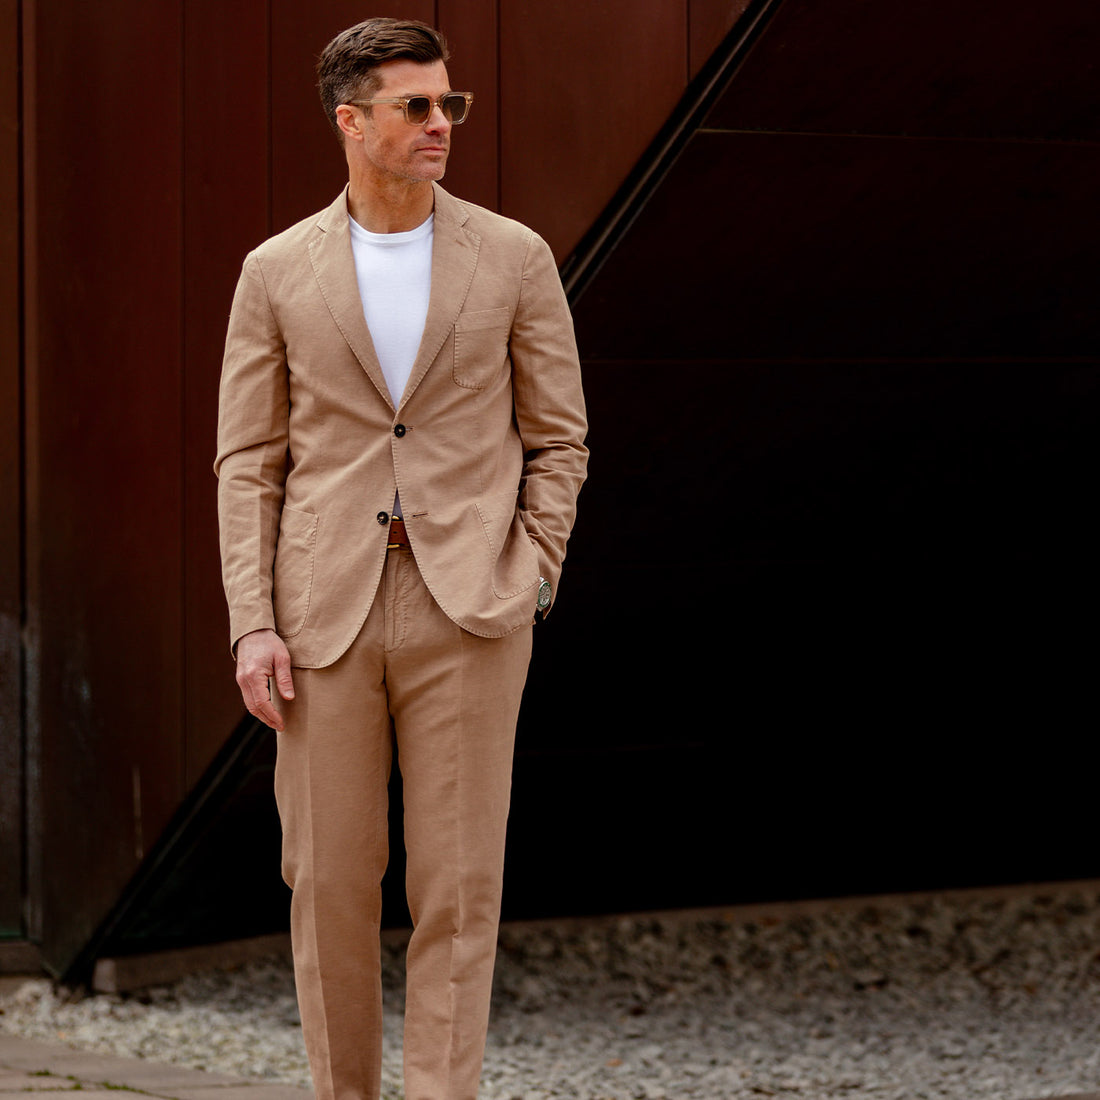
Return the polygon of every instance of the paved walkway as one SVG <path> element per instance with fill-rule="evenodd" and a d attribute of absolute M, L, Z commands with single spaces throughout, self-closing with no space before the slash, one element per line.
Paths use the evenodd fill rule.
<path fill-rule="evenodd" d="M 64 1046 L 0 1033 L 0 1100 L 9 1100 L 9 1094 L 32 1092 L 80 1092 L 73 1100 L 120 1100 L 119 1090 L 170 1100 L 311 1100 L 312 1092 L 296 1087 L 111 1055 L 82 1052 Z"/>
<path fill-rule="evenodd" d="M 7 1100 L 9 1094 L 32 1092 L 79 1092 L 79 1100 L 119 1100 L 119 1090 L 170 1100 L 312 1100 L 312 1092 L 302 1088 L 111 1055 L 82 1052 L 61 1045 L 7 1035 L 0 1032 L 0 1100 Z M 1100 1092 L 1047 1098 L 1041 1100 L 1100 1100 Z"/>

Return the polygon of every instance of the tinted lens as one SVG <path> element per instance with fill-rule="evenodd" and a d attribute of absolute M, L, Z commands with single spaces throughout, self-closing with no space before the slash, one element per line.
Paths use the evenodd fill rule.
<path fill-rule="evenodd" d="M 457 93 L 451 93 L 442 97 L 440 104 L 441 109 L 446 119 L 453 124 L 461 123 L 465 119 L 468 105 L 465 96 Z"/>
<path fill-rule="evenodd" d="M 407 106 L 407 119 L 411 124 L 421 125 L 427 121 L 432 108 L 432 101 L 426 96 L 413 96 L 408 99 Z"/>

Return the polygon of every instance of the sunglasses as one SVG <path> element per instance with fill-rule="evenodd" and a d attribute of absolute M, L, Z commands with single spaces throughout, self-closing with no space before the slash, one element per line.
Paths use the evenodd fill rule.
<path fill-rule="evenodd" d="M 464 92 L 447 92 L 433 101 L 428 95 L 416 95 L 401 97 L 379 98 L 368 101 L 348 101 L 351 106 L 368 107 L 381 104 L 400 105 L 404 112 L 406 122 L 413 125 L 421 126 L 427 122 L 434 107 L 438 106 L 447 121 L 455 126 L 465 121 L 474 93 Z"/>

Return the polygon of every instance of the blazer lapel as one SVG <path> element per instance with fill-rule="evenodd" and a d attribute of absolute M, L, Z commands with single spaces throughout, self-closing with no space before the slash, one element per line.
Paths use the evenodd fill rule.
<path fill-rule="evenodd" d="M 369 378 L 389 406 L 394 407 L 364 316 L 351 247 L 345 187 L 345 191 L 318 218 L 318 231 L 309 244 L 310 261 L 321 292 L 335 323 Z"/>
<path fill-rule="evenodd" d="M 433 183 L 435 195 L 432 266 L 429 308 L 418 353 L 398 408 L 406 404 L 436 358 L 445 341 L 453 329 L 472 282 L 480 246 L 480 236 L 464 227 L 468 215 L 462 204 L 439 186 Z"/>

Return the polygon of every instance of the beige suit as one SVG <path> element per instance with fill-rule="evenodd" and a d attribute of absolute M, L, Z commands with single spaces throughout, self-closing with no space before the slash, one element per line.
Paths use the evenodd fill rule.
<path fill-rule="evenodd" d="M 557 585 L 587 461 L 585 412 L 571 320 L 550 250 L 529 228 L 457 200 L 436 185 L 430 305 L 419 352 L 404 394 L 394 407 L 362 311 L 351 249 L 346 197 L 265 243 L 247 258 L 233 303 L 223 369 L 217 463 L 223 566 L 233 644 L 248 631 L 274 627 L 287 644 L 294 668 L 295 700 L 279 704 L 286 726 L 279 736 L 276 790 L 284 833 L 283 872 L 293 890 L 291 923 L 303 1024 L 318 1100 L 371 1100 L 378 1095 L 381 1043 L 377 934 L 386 850 L 386 786 L 395 739 L 404 782 L 409 901 L 415 927 L 409 950 L 405 1045 L 406 1100 L 474 1100 L 485 1039 L 515 729 L 540 578 Z M 398 489 L 411 551 L 388 549 L 390 513 Z"/>
<path fill-rule="evenodd" d="M 385 561 L 388 516 L 398 487 L 411 545 L 427 586 L 448 617 L 474 635 L 499 638 L 530 622 L 540 575 L 556 588 L 586 464 L 584 408 L 572 324 L 551 253 L 540 237 L 516 223 L 455 199 L 437 185 L 431 299 L 420 350 L 401 402 L 394 408 L 364 320 L 353 263 L 344 194 L 326 210 L 271 239 L 247 258 L 234 302 L 224 361 L 217 465 L 223 565 L 233 641 L 252 630 L 273 626 L 288 644 L 296 667 L 322 667 L 335 661 L 352 644 L 369 611 Z"/>

